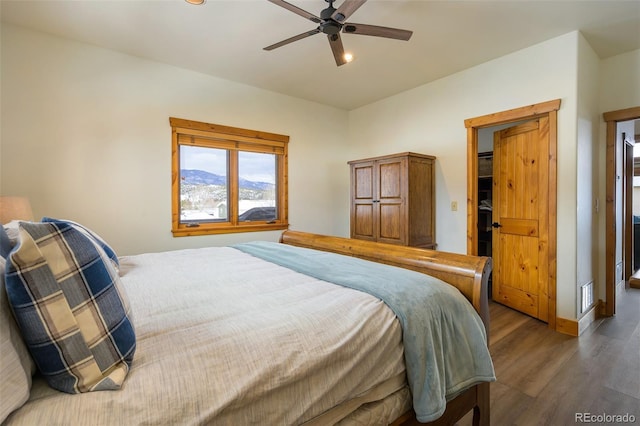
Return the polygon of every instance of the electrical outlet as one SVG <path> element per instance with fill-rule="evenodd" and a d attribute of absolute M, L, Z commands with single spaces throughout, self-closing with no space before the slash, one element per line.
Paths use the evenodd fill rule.
<path fill-rule="evenodd" d="M 452 201 L 451 204 L 451 211 L 457 211 L 458 209 L 458 205 L 457 201 Z"/>

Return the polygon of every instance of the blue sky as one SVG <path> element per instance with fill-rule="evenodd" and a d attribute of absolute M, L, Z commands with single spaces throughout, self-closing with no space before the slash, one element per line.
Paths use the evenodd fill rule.
<path fill-rule="evenodd" d="M 201 170 L 220 175 L 226 175 L 226 150 L 191 146 L 181 146 L 180 157 L 180 168 Z M 262 182 L 275 183 L 275 155 L 244 152 L 240 152 L 240 177 L 249 180 Z"/>

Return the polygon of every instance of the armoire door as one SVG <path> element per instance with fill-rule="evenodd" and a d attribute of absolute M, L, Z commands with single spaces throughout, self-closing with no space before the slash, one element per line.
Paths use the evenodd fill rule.
<path fill-rule="evenodd" d="M 406 227 L 409 220 L 405 206 L 407 170 L 407 157 L 380 160 L 376 162 L 377 182 L 377 201 L 374 201 L 374 209 L 378 215 L 377 230 L 378 241 L 387 243 L 407 245 L 407 236 Z"/>
<path fill-rule="evenodd" d="M 374 161 L 368 161 L 352 165 L 351 170 L 352 193 L 351 214 L 351 237 L 355 238 L 374 241 L 377 239 L 376 233 L 377 221 L 374 209 L 376 197 L 375 193 L 376 173 L 374 169 Z"/>

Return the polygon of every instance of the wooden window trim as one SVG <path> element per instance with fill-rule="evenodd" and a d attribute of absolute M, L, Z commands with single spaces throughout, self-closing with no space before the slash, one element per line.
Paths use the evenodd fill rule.
<path fill-rule="evenodd" d="M 288 229 L 288 148 L 289 136 L 176 118 L 170 117 L 172 132 L 172 230 L 174 237 L 279 230 Z M 275 154 L 277 158 L 277 219 L 272 222 L 237 222 L 238 186 L 232 183 L 229 188 L 229 222 L 201 223 L 194 227 L 180 222 L 180 163 L 179 154 L 181 145 L 188 145 L 227 149 L 230 155 L 228 170 L 230 182 L 237 182 L 237 155 L 238 151 Z"/>

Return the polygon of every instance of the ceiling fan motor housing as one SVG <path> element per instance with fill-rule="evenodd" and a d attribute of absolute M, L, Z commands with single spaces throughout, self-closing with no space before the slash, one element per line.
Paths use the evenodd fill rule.
<path fill-rule="evenodd" d="M 330 35 L 338 34 L 342 28 L 342 24 L 338 22 L 333 20 L 331 17 L 336 10 L 331 4 L 330 6 L 325 9 L 321 11 L 320 18 L 321 16 L 322 21 L 319 26 L 319 29 L 324 33 Z"/>

